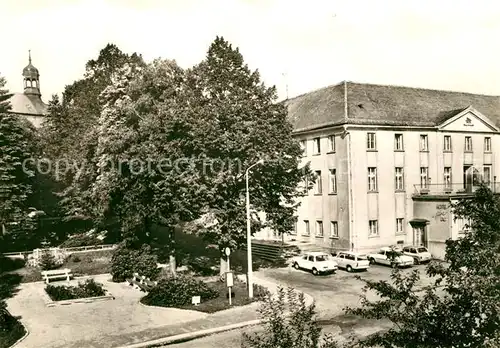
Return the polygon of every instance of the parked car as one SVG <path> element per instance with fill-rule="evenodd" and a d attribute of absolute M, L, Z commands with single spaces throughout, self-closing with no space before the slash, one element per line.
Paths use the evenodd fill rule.
<path fill-rule="evenodd" d="M 414 264 L 418 265 L 418 264 L 431 261 L 432 257 L 431 253 L 428 250 L 428 249 L 422 246 L 406 246 L 402 248 L 402 253 L 405 255 L 412 257 L 414 260 Z"/>
<path fill-rule="evenodd" d="M 308 252 L 302 255 L 294 257 L 292 260 L 292 264 L 294 268 L 299 269 L 309 270 L 315 275 L 322 273 L 334 273 L 338 269 L 338 265 L 336 261 L 332 259 L 330 255 L 324 252 L 314 251 L 316 252 Z"/>
<path fill-rule="evenodd" d="M 346 269 L 347 272 L 351 272 L 354 270 L 368 270 L 370 262 L 366 255 L 354 252 L 347 251 L 343 251 L 332 255 L 333 260 L 337 262 L 339 268 Z"/>
<path fill-rule="evenodd" d="M 371 264 L 379 264 L 388 265 L 392 267 L 410 267 L 414 264 L 414 260 L 412 257 L 405 255 L 400 251 L 394 249 L 392 248 L 386 247 L 381 249 L 376 253 L 372 253 L 368 254 L 368 258 Z"/>

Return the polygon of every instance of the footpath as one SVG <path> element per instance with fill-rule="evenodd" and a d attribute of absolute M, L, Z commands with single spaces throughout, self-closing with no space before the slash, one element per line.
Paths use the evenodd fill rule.
<path fill-rule="evenodd" d="M 105 284 L 107 289 L 116 297 L 114 301 L 104 301 L 87 304 L 65 306 L 47 307 L 42 299 L 45 285 L 43 282 L 27 283 L 21 285 L 18 293 L 7 301 L 9 309 L 13 314 L 21 317 L 21 321 L 29 333 L 25 338 L 12 347 L 14 348 L 100 348 L 104 347 L 115 348 L 136 348 L 162 346 L 185 341 L 217 333 L 259 324 L 260 320 L 258 310 L 262 303 L 257 302 L 244 306 L 236 307 L 210 314 L 189 310 L 143 306 L 139 301 L 144 294 L 129 287 L 127 283 L 111 283 L 109 274 L 94 276 L 97 281 Z M 278 285 L 268 279 L 262 279 L 254 273 L 254 283 L 268 288 L 271 293 L 276 293 Z M 306 295 L 306 303 L 312 303 L 312 297 Z"/>
<path fill-rule="evenodd" d="M 157 329 L 148 336 L 152 337 L 158 334 L 158 338 L 127 345 L 119 346 L 119 348 L 138 348 L 163 346 L 203 337 L 209 335 L 240 328 L 257 325 L 262 322 L 259 317 L 258 308 L 262 305 L 257 302 L 246 306 L 237 307 L 212 314 L 206 318 L 168 327 L 165 330 Z M 272 294 L 276 294 L 278 289 L 279 285 L 263 278 L 256 277 L 254 273 L 253 282 L 267 288 Z M 304 294 L 307 305 L 311 304 L 314 300 L 310 295 Z M 238 276 L 240 280 L 246 281 L 245 275 Z M 132 336 L 127 340 L 131 342 Z"/>

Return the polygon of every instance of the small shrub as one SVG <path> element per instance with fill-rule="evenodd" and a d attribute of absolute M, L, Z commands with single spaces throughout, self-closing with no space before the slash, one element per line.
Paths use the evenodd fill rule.
<path fill-rule="evenodd" d="M 216 298 L 220 295 L 217 291 L 211 288 L 205 282 L 190 277 L 178 276 L 168 279 L 162 279 L 155 288 L 152 289 L 146 296 L 141 299 L 142 304 L 166 307 L 177 307 L 189 305 L 192 303 L 192 296 L 200 296 L 201 302 Z"/>
<path fill-rule="evenodd" d="M 253 285 L 254 299 L 259 300 L 259 301 L 262 300 L 266 299 L 270 294 L 270 291 L 265 287 L 259 284 L 255 284 L 255 282 Z"/>
<path fill-rule="evenodd" d="M 59 247 L 62 248 L 70 248 L 75 247 L 90 246 L 103 244 L 101 240 L 95 236 L 89 236 L 85 234 L 80 234 L 72 237 L 62 243 Z"/>
<path fill-rule="evenodd" d="M 206 256 L 200 256 L 196 257 L 191 257 L 187 258 L 184 262 L 187 266 L 189 270 L 200 276 L 213 276 L 218 274 L 220 272 L 216 269 L 212 269 L 213 260 Z"/>
<path fill-rule="evenodd" d="M 143 246 L 140 250 L 126 248 L 126 246 L 122 244 L 114 252 L 112 258 L 111 272 L 113 277 L 113 282 L 122 282 L 131 277 L 136 271 L 140 276 L 145 276 L 151 279 L 156 279 L 161 271 L 157 266 L 157 257 L 153 255 L 151 249 L 147 246 Z"/>
<path fill-rule="evenodd" d="M 81 260 L 79 256 L 77 255 L 71 255 L 68 257 L 68 261 L 71 261 L 75 263 L 81 262 Z M 88 261 L 91 262 L 91 260 Z"/>
<path fill-rule="evenodd" d="M 56 259 L 53 254 L 49 251 L 44 251 L 40 257 L 39 263 L 39 267 L 43 270 L 51 270 L 56 269 L 59 265 L 56 261 Z"/>
<path fill-rule="evenodd" d="M 106 295 L 106 291 L 104 289 L 102 284 L 98 283 L 93 279 L 87 279 L 84 283 L 80 283 L 76 286 L 59 286 L 47 285 L 45 289 L 50 298 L 54 301 L 58 301 L 76 299 L 82 298 L 103 296 Z"/>

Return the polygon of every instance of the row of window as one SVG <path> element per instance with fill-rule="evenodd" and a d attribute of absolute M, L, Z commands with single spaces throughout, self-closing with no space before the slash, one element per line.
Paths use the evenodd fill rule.
<path fill-rule="evenodd" d="M 330 238 L 337 238 L 339 237 L 338 230 L 338 222 L 336 221 L 330 221 L 329 239 Z M 317 220 L 316 223 L 315 236 L 318 237 L 323 237 L 324 235 L 324 230 L 323 221 L 321 220 Z M 309 236 L 311 235 L 310 224 L 309 220 L 304 220 L 304 236 Z M 294 234 L 297 235 L 297 221 L 295 224 Z"/>
<path fill-rule="evenodd" d="M 379 236 L 379 231 L 378 220 L 369 220 L 368 226 L 369 236 L 372 237 Z M 395 223 L 395 228 L 396 234 L 404 234 L 405 232 L 404 226 L 405 228 L 404 218 L 396 218 Z"/>
<path fill-rule="evenodd" d="M 368 167 L 368 191 L 373 192 L 378 190 L 377 169 L 376 167 Z M 395 167 L 395 191 L 403 191 L 405 186 L 404 181 L 404 172 L 403 167 Z M 429 183 L 429 171 L 428 167 L 420 167 L 420 188 L 427 188 Z M 445 186 L 451 188 L 452 182 L 452 167 L 444 167 L 443 176 L 443 182 Z M 483 166 L 482 181 L 486 183 L 490 183 L 492 176 L 492 168 L 489 164 L 485 166 Z"/>
<path fill-rule="evenodd" d="M 378 182 L 377 167 L 368 167 L 368 192 L 374 192 L 378 191 Z M 402 167 L 395 167 L 395 175 L 394 179 L 396 191 L 405 191 L 404 168 Z M 329 181 L 328 193 L 333 194 L 337 193 L 337 182 L 336 169 L 331 169 L 328 171 L 329 175 Z M 318 195 L 323 193 L 323 187 L 322 172 L 318 170 L 314 172 L 316 177 L 314 188 L 314 194 Z M 420 188 L 427 188 L 429 183 L 429 167 L 420 167 Z M 452 181 L 452 167 L 444 167 L 443 176 L 443 182 L 446 187 L 451 187 Z M 492 178 L 492 169 L 490 165 L 483 166 L 482 180 L 486 183 L 490 183 Z M 304 184 L 306 194 L 308 191 L 309 184 L 306 177 Z"/>
<path fill-rule="evenodd" d="M 336 169 L 331 169 L 328 171 L 329 179 L 329 183 L 328 192 L 334 195 L 337 191 L 337 182 Z M 318 170 L 314 172 L 314 174 L 316 178 L 314 186 L 314 194 L 322 194 L 323 192 L 322 171 Z M 307 178 L 305 178 L 304 181 L 305 193 L 307 193 L 309 189 L 309 182 Z"/>
<path fill-rule="evenodd" d="M 395 134 L 394 145 L 394 149 L 397 151 L 404 151 L 404 145 L 403 134 Z M 376 150 L 376 133 L 367 133 L 367 150 Z M 419 150 L 423 152 L 428 151 L 428 134 L 420 134 Z M 443 141 L 443 152 L 451 152 L 452 148 L 451 135 L 445 135 Z M 464 152 L 473 152 L 472 140 L 472 136 L 465 136 L 464 145 Z M 484 152 L 491 152 L 491 137 L 484 137 Z"/>
<path fill-rule="evenodd" d="M 368 225 L 368 235 L 371 237 L 379 236 L 378 220 L 369 220 Z M 339 238 L 338 229 L 338 221 L 330 221 L 330 225 L 329 238 Z M 315 237 L 324 237 L 324 228 L 322 220 L 317 220 L 316 222 Z M 404 218 L 396 218 L 396 224 L 395 226 L 396 230 L 396 234 L 404 234 Z M 304 236 L 311 236 L 310 224 L 310 220 L 304 220 Z M 297 224 L 296 222 L 294 234 L 297 234 Z"/>
<path fill-rule="evenodd" d="M 321 139 L 322 138 L 318 137 L 313 139 L 312 144 L 313 142 L 313 155 L 317 155 L 321 154 Z M 335 137 L 334 135 L 330 135 L 327 139 L 327 153 L 331 153 L 335 152 Z M 307 156 L 308 153 L 307 148 L 307 141 L 305 140 L 301 140 L 300 143 L 303 152 L 303 156 Z"/>
<path fill-rule="evenodd" d="M 403 134 L 399 133 L 395 134 L 394 143 L 394 147 L 395 151 L 404 151 L 404 145 Z M 367 133 L 367 150 L 376 150 L 377 148 L 376 133 Z M 420 137 L 419 147 L 422 152 L 428 151 L 428 134 L 421 134 Z M 452 143 L 450 135 L 444 135 L 443 144 L 443 152 L 452 152 Z M 330 135 L 327 139 L 327 152 L 330 153 L 335 152 L 336 145 L 335 144 L 335 135 Z M 317 155 L 321 154 L 321 137 L 313 138 L 313 155 Z M 472 136 L 465 136 L 464 145 L 464 152 L 473 152 Z M 491 137 L 484 137 L 484 146 L 483 148 L 485 153 L 491 152 Z M 303 157 L 308 155 L 307 147 L 307 140 L 301 140 L 300 143 L 303 153 Z"/>

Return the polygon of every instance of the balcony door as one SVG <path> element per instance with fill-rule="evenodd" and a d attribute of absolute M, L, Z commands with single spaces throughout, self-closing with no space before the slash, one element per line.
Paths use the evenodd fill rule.
<path fill-rule="evenodd" d="M 477 169 L 470 165 L 468 165 L 463 167 L 463 176 L 464 190 L 467 192 L 471 192 L 473 191 L 473 187 L 479 185 L 481 181 L 481 177 L 480 173 Z"/>

